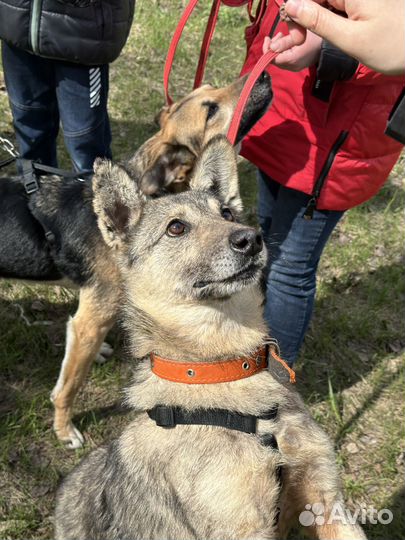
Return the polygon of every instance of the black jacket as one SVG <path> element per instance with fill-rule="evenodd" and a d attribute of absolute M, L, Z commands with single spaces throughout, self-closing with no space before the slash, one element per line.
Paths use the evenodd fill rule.
<path fill-rule="evenodd" d="M 127 39 L 132 22 L 136 0 L 0 0 L 0 38 L 17 47 L 44 57 L 90 65 L 98 65 L 111 62 L 117 58 Z"/>

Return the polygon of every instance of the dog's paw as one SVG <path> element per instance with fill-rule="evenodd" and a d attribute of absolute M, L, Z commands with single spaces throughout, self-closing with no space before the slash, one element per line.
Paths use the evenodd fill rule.
<path fill-rule="evenodd" d="M 104 342 L 103 343 L 98 354 L 97 353 L 96 361 L 98 364 L 102 364 L 106 362 L 112 355 L 113 353 L 113 349 L 108 343 Z"/>
<path fill-rule="evenodd" d="M 84 443 L 84 438 L 80 431 L 71 423 L 68 427 L 62 431 L 60 430 L 56 430 L 56 434 L 59 440 L 69 449 L 78 449 L 83 447 Z"/>

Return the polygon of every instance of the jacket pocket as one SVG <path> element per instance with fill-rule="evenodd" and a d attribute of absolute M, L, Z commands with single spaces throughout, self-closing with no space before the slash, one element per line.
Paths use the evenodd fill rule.
<path fill-rule="evenodd" d="M 307 220 L 311 220 L 313 217 L 313 213 L 316 208 L 319 196 L 334 162 L 336 156 L 348 137 L 349 132 L 345 130 L 340 132 L 340 133 L 333 145 L 326 159 L 317 179 L 312 193 L 303 216 Z"/>

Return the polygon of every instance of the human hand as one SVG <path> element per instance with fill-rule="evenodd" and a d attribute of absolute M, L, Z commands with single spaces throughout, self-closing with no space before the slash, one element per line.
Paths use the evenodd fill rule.
<path fill-rule="evenodd" d="M 314 65 L 318 62 L 320 54 L 322 42 L 322 38 L 309 31 L 303 45 L 295 46 L 282 52 L 274 59 L 273 63 L 280 68 L 295 72 L 300 71 L 305 68 Z M 263 44 L 263 54 L 271 50 L 276 50 L 279 41 L 284 39 L 283 35 L 280 31 L 273 39 L 266 37 Z"/>
<path fill-rule="evenodd" d="M 290 34 L 278 40 L 272 49 L 276 52 L 282 52 L 300 44 L 305 38 L 305 31 L 300 31 L 297 24 L 312 31 L 371 68 L 386 74 L 399 74 L 405 72 L 405 0 L 329 0 L 326 4 L 347 14 L 347 18 L 336 14 L 321 6 L 322 0 L 288 0 L 285 7 L 285 11 L 292 20 Z"/>

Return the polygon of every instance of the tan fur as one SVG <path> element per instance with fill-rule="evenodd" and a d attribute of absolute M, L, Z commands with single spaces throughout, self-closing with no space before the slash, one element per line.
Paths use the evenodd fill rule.
<path fill-rule="evenodd" d="M 242 255 L 231 242 L 235 231 L 250 233 L 252 229 L 220 215 L 225 200 L 232 211 L 237 211 L 239 196 L 235 191 L 235 178 L 226 178 L 227 172 L 237 170 L 228 161 L 235 159 L 223 139 L 214 139 L 203 152 L 190 183 L 193 191 L 146 202 L 133 190 L 130 206 L 110 225 L 111 240 L 120 239 L 116 253 L 122 271 L 127 308 L 125 318 L 134 358 L 141 358 L 132 384 L 127 391 L 127 401 L 135 411 L 135 419 L 112 445 L 92 452 L 66 480 L 59 493 L 56 515 L 56 538 L 67 540 L 71 538 L 186 539 L 273 539 L 285 537 L 307 503 L 324 502 L 327 517 L 333 504 L 344 504 L 332 446 L 327 436 L 312 419 L 299 396 L 290 385 L 284 385 L 266 371 L 238 381 L 213 384 L 183 384 L 161 379 L 152 372 L 148 355 L 153 351 L 173 361 L 213 361 L 249 355 L 268 340 L 262 314 L 263 299 L 259 285 L 260 271 L 266 258 L 260 248 Z M 185 425 L 165 429 L 156 425 L 145 412 L 157 405 L 176 406 L 189 410 L 216 408 L 261 416 L 278 404 L 278 414 L 274 420 L 259 419 L 256 436 L 211 426 Z M 119 170 L 110 186 L 99 178 L 95 188 L 96 206 L 100 223 L 104 222 L 112 205 L 120 209 L 126 198 L 124 171 Z M 307 530 L 316 538 L 361 540 L 366 537 L 359 526 L 338 524 L 315 525 Z M 188 224 L 187 232 L 175 238 L 168 233 L 173 217 Z M 277 439 L 279 450 L 263 445 L 261 437 L 272 433 Z M 239 279 L 240 269 L 259 263 L 258 270 Z M 281 490 L 276 478 L 276 467 L 283 466 Z M 211 180 L 220 184 L 213 195 Z M 274 522 L 278 505 L 280 509 L 279 522 Z M 82 485 L 92 486 L 83 494 Z"/>
<path fill-rule="evenodd" d="M 54 419 L 54 430 L 59 439 L 71 448 L 79 448 L 83 442 L 83 438 L 71 422 L 73 402 L 78 391 L 82 386 L 93 361 L 99 351 L 105 337 L 115 321 L 120 296 L 116 294 L 110 282 L 107 286 L 97 285 L 93 287 L 83 288 L 80 291 L 79 306 L 75 316 L 68 321 L 66 353 L 58 380 L 51 396 L 55 408 Z"/>

